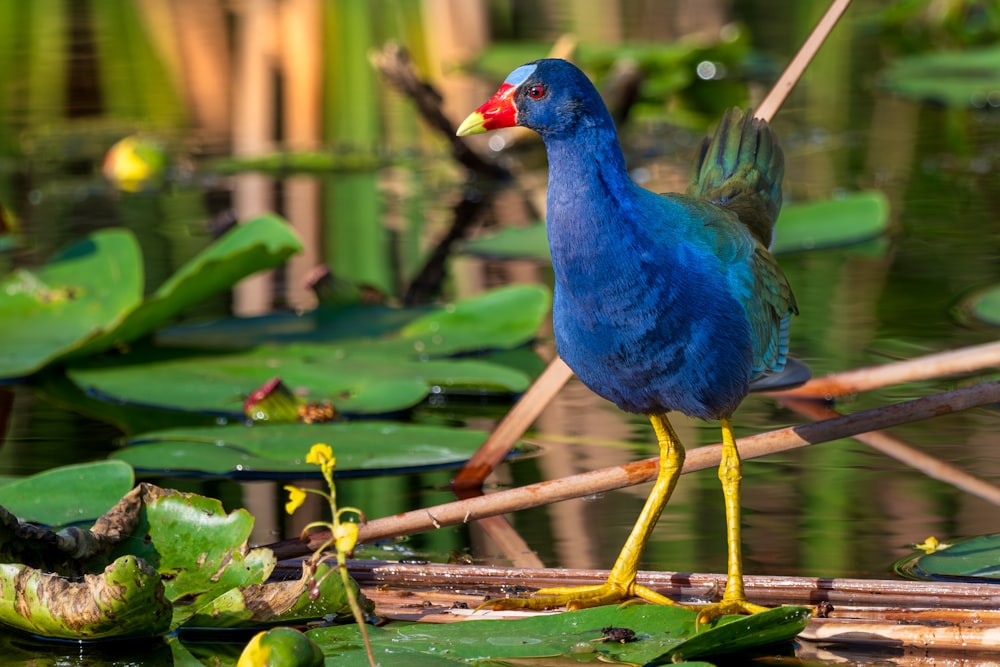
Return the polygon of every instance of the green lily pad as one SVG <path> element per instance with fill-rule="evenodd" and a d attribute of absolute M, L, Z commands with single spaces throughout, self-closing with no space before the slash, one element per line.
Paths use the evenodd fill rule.
<path fill-rule="evenodd" d="M 0 563 L 0 622 L 23 632 L 46 637 L 76 640 L 91 640 L 111 638 L 153 636 L 163 633 L 169 628 L 171 604 L 165 599 L 159 574 L 144 561 L 131 555 L 125 555 L 112 562 L 101 574 L 87 575 L 81 580 L 75 581 L 18 564 Z"/>
<path fill-rule="evenodd" d="M 131 466 L 116 460 L 58 467 L 24 478 L 4 481 L 0 486 L 0 504 L 21 520 L 56 526 L 95 519 L 112 507 L 134 484 L 134 475 Z"/>
<path fill-rule="evenodd" d="M 889 203 L 884 194 L 878 191 L 863 191 L 849 194 L 839 198 L 783 207 L 775 228 L 772 252 L 778 254 L 841 247 L 857 244 L 877 238 L 888 231 L 889 217 Z"/>
<path fill-rule="evenodd" d="M 495 233 L 479 238 L 466 241 L 460 246 L 463 252 L 477 256 L 501 259 L 510 258 L 527 259 L 544 262 L 551 262 L 551 257 L 548 245 L 546 227 L 544 223 L 537 223 L 526 226 L 520 227 L 506 227 Z"/>
<path fill-rule="evenodd" d="M 142 298 L 143 270 L 139 248 L 132 234 L 125 230 L 103 230 L 66 248 L 44 266 L 35 271 L 19 270 L 0 281 L 0 319 L 4 322 L 3 343 L 0 347 L 0 378 L 14 378 L 29 375 L 69 352 L 98 331 L 106 330 L 126 312 L 138 305 Z"/>
<path fill-rule="evenodd" d="M 1000 47 L 993 46 L 965 51 L 935 52 L 899 58 L 887 68 L 882 77 L 883 86 L 902 96 L 958 107 L 982 107 L 987 105 L 987 99 L 1000 93 Z"/>
<path fill-rule="evenodd" d="M 157 335 L 157 343 L 188 347 L 210 347 L 216 349 L 244 349 L 263 343 L 326 342 L 380 338 L 384 344 L 394 337 L 401 348 L 425 357 L 515 347 L 531 339 L 548 312 L 551 302 L 551 292 L 543 286 L 526 284 L 501 287 L 447 306 L 411 308 L 392 308 L 381 305 L 356 305 L 323 306 L 302 314 L 277 314 L 252 318 L 231 318 L 215 322 L 178 326 L 165 329 Z M 414 345 L 419 340 L 423 347 Z"/>
<path fill-rule="evenodd" d="M 548 289 L 538 285 L 515 285 L 496 289 L 427 314 L 404 326 L 401 332 L 401 338 L 414 344 L 423 356 L 438 356 L 485 349 L 509 349 L 525 343 L 527 338 L 534 335 L 551 306 L 551 297 Z"/>
<path fill-rule="evenodd" d="M 716 655 L 740 653 L 794 638 L 807 624 L 811 614 L 809 609 L 801 607 L 781 607 L 747 617 L 739 616 L 725 617 L 699 631 L 695 629 L 696 613 L 681 608 L 649 605 L 609 606 L 572 612 L 540 615 L 514 620 L 478 620 L 440 625 L 416 624 L 369 629 L 373 645 L 379 651 L 391 650 L 399 656 L 430 655 L 450 659 L 538 659 L 560 656 L 567 658 L 584 656 L 601 661 L 652 665 Z M 326 656 L 335 658 L 338 665 L 362 665 L 364 657 L 357 627 L 341 626 L 314 630 L 309 633 L 322 647 Z M 624 643 L 601 641 L 605 627 L 625 628 L 635 632 L 635 641 Z"/>
<path fill-rule="evenodd" d="M 68 247 L 38 271 L 18 270 L 0 282 L 0 320 L 4 321 L 4 345 L 0 347 L 0 379 L 27 376 L 56 361 L 94 354 L 145 336 L 192 305 L 217 292 L 222 291 L 249 274 L 278 265 L 302 247 L 290 228 L 276 216 L 263 216 L 239 226 L 185 265 L 144 302 L 142 298 L 143 270 L 140 251 L 132 234 L 126 230 L 104 230 Z"/>
<path fill-rule="evenodd" d="M 865 191 L 843 196 L 839 198 L 804 204 L 794 204 L 783 207 L 775 229 L 775 238 L 771 250 L 775 254 L 840 247 L 856 244 L 876 238 L 888 230 L 888 201 L 882 193 L 875 191 Z M 549 262 L 550 258 L 544 223 L 524 227 L 504 229 L 493 235 L 464 243 L 464 252 L 481 256 L 500 258 L 522 258 Z"/>
<path fill-rule="evenodd" d="M 156 344 L 185 348 L 232 349 L 248 349 L 264 343 L 331 342 L 360 337 L 378 337 L 397 330 L 429 311 L 430 307 L 406 308 L 379 305 L 344 304 L 335 306 L 321 305 L 315 309 L 301 313 L 281 312 L 251 317 L 235 317 L 208 322 L 188 323 L 165 327 L 155 333 Z"/>
<path fill-rule="evenodd" d="M 95 395 L 121 403 L 241 417 L 244 400 L 256 389 L 274 377 L 308 401 L 330 401 L 341 414 L 384 414 L 409 409 L 435 391 L 513 394 L 525 390 L 531 380 L 524 372 L 485 360 L 441 358 L 462 353 L 511 348 L 533 339 L 551 304 L 548 290 L 539 286 L 524 285 L 499 289 L 412 320 L 398 333 L 375 339 L 344 340 L 334 345 L 297 345 L 262 347 L 245 352 L 217 355 L 181 356 L 145 361 L 136 356 L 107 363 L 71 368 L 66 373 L 76 384 Z"/>
<path fill-rule="evenodd" d="M 131 535 L 118 546 L 117 552 L 131 554 L 150 564 L 163 578 L 164 596 L 174 604 L 171 627 L 176 628 L 194 615 L 211 601 L 231 589 L 264 583 L 277 563 L 270 549 L 248 549 L 247 542 L 255 519 L 243 508 L 227 514 L 219 501 L 194 494 L 169 492 L 144 502 L 140 510 L 139 523 Z"/>
<path fill-rule="evenodd" d="M 458 390 L 487 390 L 507 394 L 524 391 L 530 379 L 522 372 L 485 361 L 467 359 L 418 361 L 375 348 L 357 350 L 344 346 L 303 346 L 264 348 L 245 353 L 211 356 L 195 356 L 166 361 L 68 369 L 68 376 L 81 387 L 105 399 L 123 403 L 240 417 L 244 401 L 250 393 L 275 376 L 307 401 L 330 401 L 340 414 L 383 414 L 407 409 L 419 403 L 435 388 Z"/>
<path fill-rule="evenodd" d="M 955 541 L 949 546 L 930 553 L 918 553 L 902 560 L 895 565 L 896 572 L 906 577 L 923 580 L 954 580 L 984 583 L 995 583 L 1000 580 L 1000 534 L 989 534 Z"/>
<path fill-rule="evenodd" d="M 153 471 L 174 474 L 189 472 L 205 473 L 243 478 L 272 477 L 278 474 L 293 474 L 297 477 L 312 477 L 320 474 L 317 466 L 305 463 L 305 456 L 313 444 L 323 441 L 332 447 L 337 458 L 336 475 L 341 476 L 369 475 L 457 466 L 469 458 L 487 436 L 486 432 L 392 422 L 361 421 L 357 422 L 321 424 L 232 425 L 216 427 L 177 429 L 149 433 L 130 439 L 127 447 L 112 454 L 113 459 L 124 461 L 144 472 Z"/>
<path fill-rule="evenodd" d="M 958 307 L 958 312 L 961 316 L 971 318 L 992 326 L 1000 326 L 1000 285 L 997 285 L 978 291 L 968 296 L 961 301 Z"/>
<path fill-rule="evenodd" d="M 350 614 L 350 605 L 342 579 L 331 565 L 323 563 L 318 565 L 314 576 L 305 563 L 303 575 L 299 580 L 287 581 L 271 581 L 242 588 L 234 588 L 213 599 L 185 622 L 183 626 L 186 630 L 243 627 L 308 621 L 329 616 L 333 617 Z M 356 597 L 363 605 L 366 600 L 354 580 L 349 580 Z M 315 576 L 320 594 L 313 599 L 310 580 Z M 373 606 L 369 604 L 369 612 L 373 611 Z"/>
<path fill-rule="evenodd" d="M 227 289 L 243 278 L 261 270 L 278 266 L 302 248 L 301 243 L 289 225 L 278 216 L 264 215 L 237 226 L 179 269 L 137 308 L 131 311 L 111 329 L 89 341 L 73 353 L 73 357 L 85 356 L 136 340 L 162 326 L 186 309 L 214 294 Z"/>

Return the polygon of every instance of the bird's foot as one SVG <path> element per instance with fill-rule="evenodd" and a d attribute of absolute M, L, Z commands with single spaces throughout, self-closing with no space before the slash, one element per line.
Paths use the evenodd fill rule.
<path fill-rule="evenodd" d="M 673 600 L 644 586 L 633 583 L 622 583 L 610 579 L 601 585 L 574 587 L 555 587 L 539 589 L 531 597 L 517 598 L 500 598 L 488 600 L 477 608 L 491 608 L 495 610 L 540 610 L 565 607 L 569 610 L 574 610 L 623 603 L 635 598 L 639 598 L 649 603 L 673 606 L 679 606 Z"/>
<path fill-rule="evenodd" d="M 725 615 L 750 615 L 768 610 L 768 608 L 763 606 L 752 603 L 741 597 L 742 598 L 722 599 L 721 601 L 703 606 L 693 608 L 698 612 L 696 619 L 696 627 L 709 623 Z"/>

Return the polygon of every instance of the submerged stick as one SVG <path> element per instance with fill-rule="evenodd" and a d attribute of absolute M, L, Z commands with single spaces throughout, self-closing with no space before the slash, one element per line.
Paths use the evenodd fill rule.
<path fill-rule="evenodd" d="M 1000 366 L 1000 341 L 983 344 L 931 354 L 897 362 L 836 373 L 820 378 L 815 378 L 794 389 L 769 393 L 777 398 L 827 399 L 889 386 L 939 377 L 974 372 L 992 366 Z"/>
<path fill-rule="evenodd" d="M 913 447 L 881 431 L 872 431 L 851 436 L 856 440 L 887 456 L 905 464 L 927 476 L 949 484 L 963 491 L 996 505 L 1000 505 L 1000 488 L 986 481 L 968 473 L 953 465 Z M 814 420 L 831 419 L 843 414 L 816 400 L 787 398 L 781 401 L 785 406 Z"/>
<path fill-rule="evenodd" d="M 516 442 L 572 376 L 572 371 L 560 357 L 556 356 L 522 398 L 514 405 L 494 432 L 460 471 L 453 482 L 453 488 L 464 491 L 481 487 L 486 478 L 510 450 Z M 829 8 L 755 112 L 755 117 L 770 122 L 798 80 L 849 4 L 851 0 L 833 0 Z"/>

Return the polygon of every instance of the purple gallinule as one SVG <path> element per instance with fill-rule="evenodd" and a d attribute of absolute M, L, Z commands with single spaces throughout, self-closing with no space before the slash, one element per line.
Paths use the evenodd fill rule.
<path fill-rule="evenodd" d="M 780 206 L 784 157 L 768 124 L 734 109 L 726 113 L 713 136 L 704 141 L 687 194 L 656 194 L 637 185 L 629 176 L 611 116 L 593 85 L 577 67 L 561 59 L 544 59 L 514 69 L 495 95 L 461 123 L 459 136 L 517 125 L 535 130 L 543 139 L 548 156 L 547 231 L 555 277 L 553 316 L 557 351 L 585 385 L 626 411 L 649 416 L 661 450 L 658 475 L 648 499 L 606 581 L 600 586 L 544 589 L 532 597 L 491 600 L 493 608 L 590 607 L 637 597 L 656 603 L 673 604 L 672 600 L 635 582 L 641 554 L 678 479 L 685 452 L 667 417 L 670 411 L 721 422 L 723 450 L 719 472 L 726 508 L 728 555 L 727 584 L 721 601 L 700 608 L 699 622 L 729 613 L 751 613 L 764 609 L 747 601 L 743 587 L 740 524 L 741 461 L 734 440 L 731 418 L 754 380 L 781 371 L 787 359 L 789 318 L 797 310 L 789 284 L 767 248 Z"/>

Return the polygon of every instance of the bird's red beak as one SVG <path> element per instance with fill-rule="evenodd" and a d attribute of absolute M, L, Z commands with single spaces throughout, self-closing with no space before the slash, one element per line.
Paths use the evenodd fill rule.
<path fill-rule="evenodd" d="M 505 82 L 494 95 L 463 121 L 456 133 L 459 137 L 487 132 L 491 130 L 515 126 L 516 122 L 517 109 L 513 101 L 514 91 L 518 87 Z"/>

